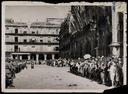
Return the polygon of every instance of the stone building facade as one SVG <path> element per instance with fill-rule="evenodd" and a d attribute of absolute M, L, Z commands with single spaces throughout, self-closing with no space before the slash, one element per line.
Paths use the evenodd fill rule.
<path fill-rule="evenodd" d="M 123 66 L 123 76 L 124 74 L 123 81 L 124 85 L 128 84 L 127 83 L 127 37 L 127 4 L 124 2 L 113 2 L 112 5 L 108 6 L 72 6 L 71 8 L 71 12 L 62 24 L 60 30 L 60 56 L 62 56 L 64 58 L 75 58 L 84 57 L 82 56 L 86 54 L 90 54 L 93 56 L 113 56 L 122 58 Z"/>
<path fill-rule="evenodd" d="M 60 44 L 61 49 L 60 50 L 61 56 L 62 54 L 65 58 L 68 54 L 68 57 L 75 58 L 82 57 L 86 54 L 91 54 L 91 55 L 96 57 L 99 56 L 112 56 L 123 57 L 123 48 L 124 24 L 123 26 L 124 22 L 126 24 L 124 21 L 124 12 L 120 12 L 119 10 L 120 10 L 118 5 L 114 5 L 114 3 L 113 2 L 112 6 L 71 6 L 71 12 L 65 20 L 65 22 L 61 25 Z M 67 37 L 62 37 L 65 36 Z M 66 47 L 64 46 L 67 45 Z"/>
<path fill-rule="evenodd" d="M 37 61 L 38 62 L 40 60 L 44 60 L 55 59 L 59 58 L 59 42 L 58 40 L 59 38 L 60 24 L 57 24 L 53 23 L 46 21 L 48 22 L 34 22 L 29 25 L 25 23 L 11 21 L 7 21 L 7 19 L 5 25 L 6 30 L 5 34 L 6 52 L 6 57 L 10 57 L 14 59 L 25 60 L 30 60 L 32 59 Z M 58 20 L 60 19 L 56 19 L 54 20 Z"/>

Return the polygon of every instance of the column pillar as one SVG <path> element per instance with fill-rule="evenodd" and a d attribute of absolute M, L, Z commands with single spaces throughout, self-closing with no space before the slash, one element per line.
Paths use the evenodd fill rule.
<path fill-rule="evenodd" d="M 15 59 L 18 59 L 18 55 L 15 55 Z"/>
<path fill-rule="evenodd" d="M 39 63 L 39 54 L 36 54 L 36 64 Z"/>
<path fill-rule="evenodd" d="M 112 8 L 112 43 L 110 45 L 112 53 L 112 56 L 119 57 L 120 55 L 120 44 L 118 42 L 118 34 L 117 36 L 118 32 L 118 18 L 116 8 L 115 3 L 114 1 Z"/>
<path fill-rule="evenodd" d="M 44 54 L 44 60 L 47 60 L 47 56 L 48 55 Z"/>
<path fill-rule="evenodd" d="M 22 60 L 22 55 L 20 55 L 20 60 Z"/>
<path fill-rule="evenodd" d="M 123 78 L 123 85 L 126 85 L 127 83 L 127 35 L 126 37 L 127 33 L 127 9 L 126 9 L 123 14 L 124 15 L 123 18 L 123 26 L 124 24 L 123 29 L 123 66 L 122 70 L 123 68 L 123 73 L 124 77 Z M 126 6 L 125 5 L 125 7 L 126 7 Z"/>
<path fill-rule="evenodd" d="M 28 55 L 28 60 L 30 60 L 30 55 Z"/>
<path fill-rule="evenodd" d="M 54 60 L 55 59 L 55 55 L 53 53 L 52 55 L 52 59 Z"/>

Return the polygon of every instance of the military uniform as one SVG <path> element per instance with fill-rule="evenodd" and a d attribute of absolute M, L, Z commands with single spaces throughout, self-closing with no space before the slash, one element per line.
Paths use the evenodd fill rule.
<path fill-rule="evenodd" d="M 14 67 L 10 61 L 9 62 L 11 63 L 6 62 L 6 67 L 5 65 L 6 69 L 6 87 L 11 86 L 13 86 L 13 80 L 15 77 L 15 73 L 14 75 L 15 71 L 14 73 Z"/>

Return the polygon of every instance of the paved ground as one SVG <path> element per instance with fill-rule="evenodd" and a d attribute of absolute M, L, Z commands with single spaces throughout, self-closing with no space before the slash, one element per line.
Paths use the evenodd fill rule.
<path fill-rule="evenodd" d="M 14 80 L 15 89 L 107 89 L 108 87 L 104 85 L 98 84 L 98 83 L 85 78 L 80 76 L 77 76 L 69 72 L 67 71 L 69 71 L 69 67 L 53 67 L 45 65 L 36 65 L 34 69 L 31 69 L 29 65 L 28 68 L 29 69 L 25 69 L 20 72 L 21 73 L 16 74 L 16 78 Z"/>

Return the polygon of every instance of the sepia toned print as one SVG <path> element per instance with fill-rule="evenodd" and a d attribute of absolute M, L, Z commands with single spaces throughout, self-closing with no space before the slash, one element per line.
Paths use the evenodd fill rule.
<path fill-rule="evenodd" d="M 127 27 L 126 29 L 127 24 L 126 20 L 127 15 L 126 8 L 127 6 L 125 2 L 96 3 L 85 3 L 87 2 L 79 3 L 57 4 L 50 4 L 26 2 L 3 2 L 2 13 L 2 76 L 2 88 L 4 92 L 101 92 L 107 89 L 114 88 L 126 85 L 126 65 L 127 67 L 126 60 L 127 56 L 126 52 L 127 42 Z"/>

